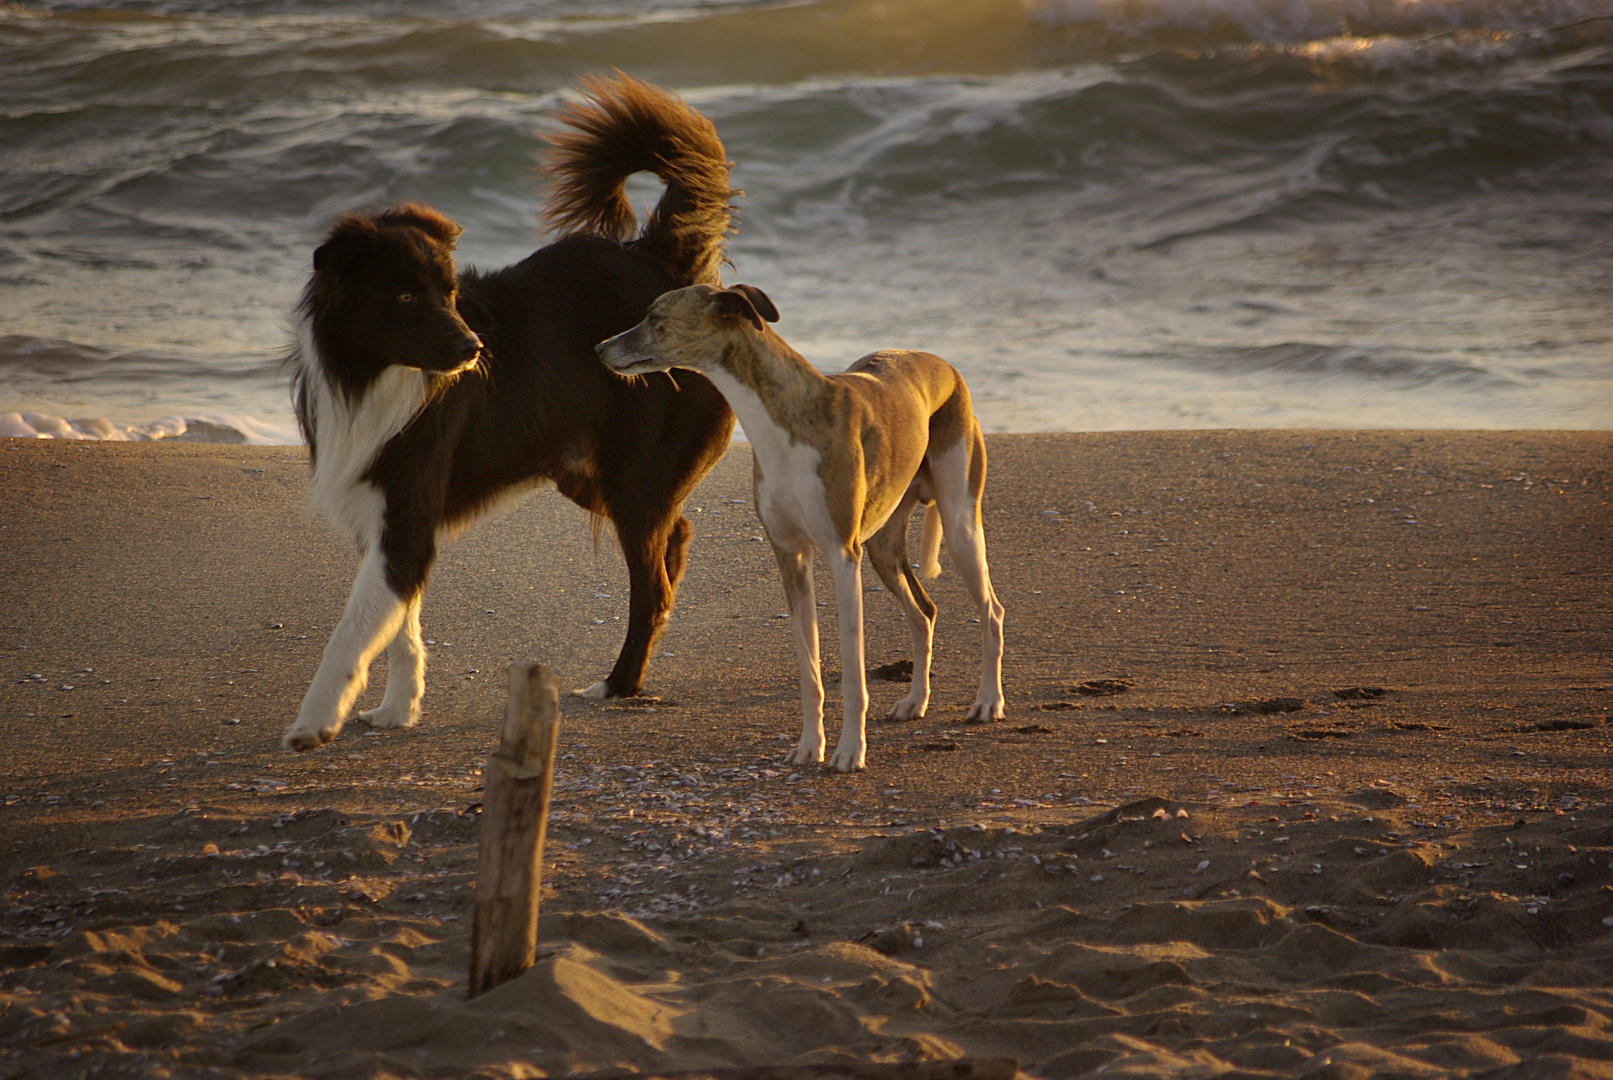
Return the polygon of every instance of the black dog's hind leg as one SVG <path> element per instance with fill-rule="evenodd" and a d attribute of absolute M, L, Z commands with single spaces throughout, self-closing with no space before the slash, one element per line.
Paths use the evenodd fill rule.
<path fill-rule="evenodd" d="M 680 517 L 670 520 L 629 522 L 617 521 L 618 534 L 629 574 L 630 590 L 627 634 L 615 666 L 605 681 L 607 697 L 633 697 L 640 693 L 649 658 L 668 621 L 674 602 L 676 580 L 673 571 L 680 577 L 692 528 Z"/>
<path fill-rule="evenodd" d="M 650 654 L 669 620 L 677 583 L 686 562 L 686 550 L 693 531 L 686 519 L 676 517 L 647 521 L 636 515 L 615 520 L 616 533 L 629 574 L 629 612 L 627 632 L 614 667 L 606 679 L 576 693 L 588 698 L 633 697 L 640 695 Z"/>
<path fill-rule="evenodd" d="M 693 528 L 687 517 L 680 515 L 674 523 L 667 540 L 664 564 L 671 593 L 669 597 L 669 609 L 675 601 L 675 593 L 686 566 L 688 546 L 693 537 Z"/>

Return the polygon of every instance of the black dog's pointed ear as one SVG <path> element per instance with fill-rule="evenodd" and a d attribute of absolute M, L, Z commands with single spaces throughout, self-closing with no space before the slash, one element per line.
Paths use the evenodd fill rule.
<path fill-rule="evenodd" d="M 745 294 L 749 299 L 756 312 L 768 322 L 777 323 L 780 317 L 776 307 L 767 295 L 759 288 L 746 284 L 736 284 L 732 288 Z"/>
<path fill-rule="evenodd" d="M 730 289 L 714 293 L 712 297 L 713 310 L 720 316 L 742 318 L 749 322 L 759 332 L 766 328 L 762 317 L 757 311 L 750 298 L 745 292 Z M 772 306 L 770 301 L 767 306 L 771 310 Z"/>

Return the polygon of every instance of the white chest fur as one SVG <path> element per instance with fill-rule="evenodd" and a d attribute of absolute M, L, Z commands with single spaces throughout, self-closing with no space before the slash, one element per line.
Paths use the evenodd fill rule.
<path fill-rule="evenodd" d="M 311 509 L 328 517 L 335 526 L 353 535 L 366 550 L 379 540 L 384 504 L 381 492 L 362 478 L 382 448 L 411 421 L 427 401 L 429 388 L 426 375 L 415 369 L 389 366 L 358 400 L 350 401 L 331 384 L 320 364 L 307 319 L 299 325 L 297 361 L 305 381 L 316 452 L 309 497 Z"/>
<path fill-rule="evenodd" d="M 775 544 L 795 550 L 803 540 L 824 551 L 834 551 L 841 543 L 835 532 L 819 470 L 821 458 L 818 450 L 806 443 L 795 441 L 790 432 L 774 420 L 757 394 L 747 386 L 722 371 L 709 376 L 728 401 L 750 440 L 761 478 L 757 488 L 757 510 Z"/>

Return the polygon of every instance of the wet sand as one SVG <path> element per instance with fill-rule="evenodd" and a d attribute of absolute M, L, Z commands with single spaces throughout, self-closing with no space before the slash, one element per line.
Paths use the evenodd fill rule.
<path fill-rule="evenodd" d="M 749 449 L 735 447 L 690 502 L 698 536 L 675 616 L 640 703 L 565 702 L 538 966 L 479 1000 L 464 1000 L 480 770 L 495 742 L 507 661 L 536 658 L 579 687 L 608 670 L 626 614 L 625 578 L 608 538 L 596 554 L 585 516 L 551 491 L 531 496 L 445 550 L 422 617 L 432 654 L 422 726 L 378 734 L 352 723 L 330 748 L 296 757 L 278 748 L 344 599 L 357 558 L 348 543 L 302 513 L 305 460 L 297 449 L 0 441 L 0 730 L 10 751 L 0 770 L 0 1076 L 510 1077 L 587 1071 L 1013 1055 L 1032 1076 L 1613 1076 L 1613 688 L 1609 548 L 1613 437 L 1604 433 L 1271 431 L 991 437 L 985 520 L 994 581 L 1007 608 L 1006 722 L 964 726 L 978 673 L 978 629 L 954 574 L 940 578 L 934 703 L 923 722 L 871 725 L 868 771 L 843 777 L 778 764 L 798 735 L 796 671 L 772 559 L 749 505 Z M 894 602 L 867 597 L 869 666 L 906 659 L 906 635 Z M 873 681 L 877 715 L 906 691 L 900 682 Z"/>

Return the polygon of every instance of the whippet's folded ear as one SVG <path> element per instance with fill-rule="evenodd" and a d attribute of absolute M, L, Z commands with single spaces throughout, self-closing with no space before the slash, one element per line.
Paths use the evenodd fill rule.
<path fill-rule="evenodd" d="M 768 322 L 777 323 L 780 317 L 776 307 L 770 299 L 760 288 L 746 284 L 735 284 L 732 288 L 745 294 L 750 300 L 756 311 Z"/>
<path fill-rule="evenodd" d="M 753 286 L 739 284 L 717 293 L 713 297 L 714 308 L 719 315 L 745 318 L 759 332 L 765 329 L 764 317 L 767 322 L 778 322 L 779 315 L 775 306 L 762 290 Z"/>

